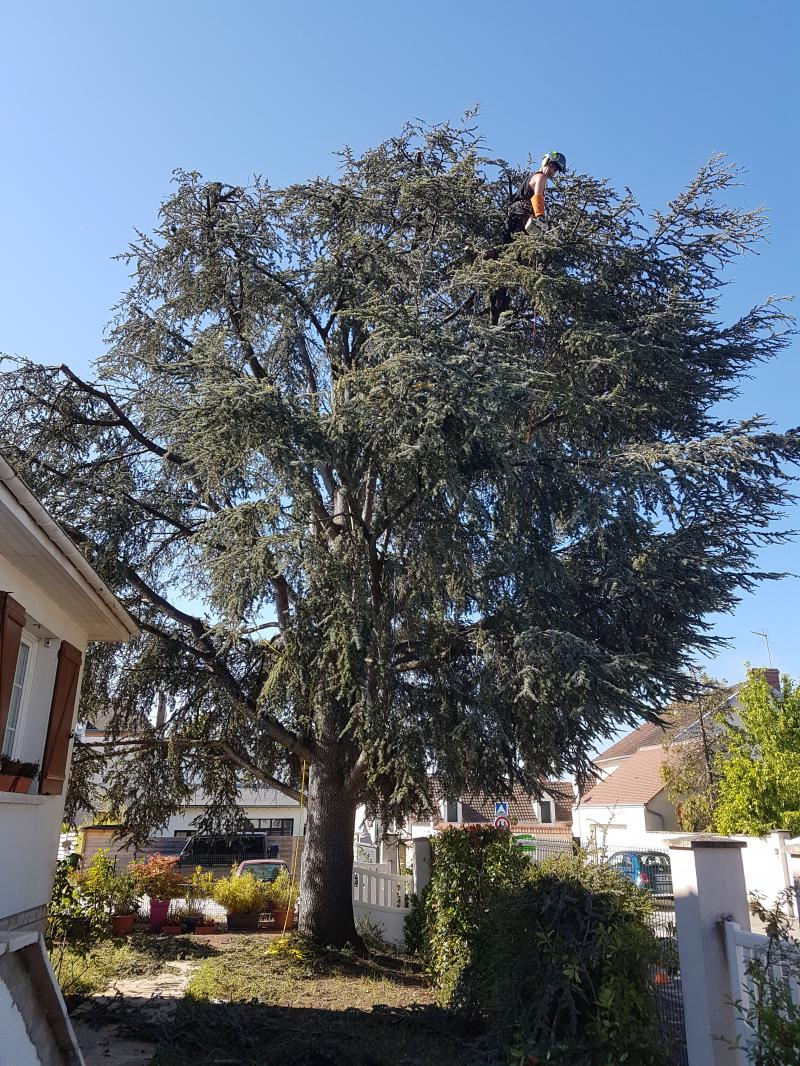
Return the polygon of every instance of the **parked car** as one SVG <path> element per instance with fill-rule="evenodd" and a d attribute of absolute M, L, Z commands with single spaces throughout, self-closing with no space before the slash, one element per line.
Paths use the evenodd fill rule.
<path fill-rule="evenodd" d="M 196 834 L 189 839 L 178 857 L 178 870 L 191 870 L 198 866 L 206 868 L 230 868 L 248 860 L 263 860 L 275 858 L 278 853 L 278 845 L 263 833 L 243 833 L 239 834 L 213 836 Z"/>
<path fill-rule="evenodd" d="M 257 859 L 252 859 L 241 862 L 236 871 L 236 875 L 240 876 L 245 873 L 252 873 L 257 880 L 261 881 L 274 882 L 282 870 L 286 870 L 288 875 L 288 868 L 287 863 L 282 860 L 276 859 L 265 860 Z"/>
<path fill-rule="evenodd" d="M 612 853 L 605 863 L 637 886 L 643 888 L 659 899 L 670 898 L 674 895 L 669 857 L 663 853 L 652 851 L 626 850 Z"/>

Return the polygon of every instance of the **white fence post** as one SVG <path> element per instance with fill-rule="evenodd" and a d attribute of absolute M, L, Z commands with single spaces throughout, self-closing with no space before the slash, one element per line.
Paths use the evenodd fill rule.
<path fill-rule="evenodd" d="M 431 876 L 431 849 L 430 840 L 426 837 L 414 839 L 412 843 L 413 847 L 413 890 L 418 899 L 422 894 L 424 888 L 429 884 Z"/>
<path fill-rule="evenodd" d="M 746 931 L 751 930 L 741 851 L 747 844 L 740 840 L 699 835 L 671 841 L 669 845 L 674 892 L 674 899 L 689 1066 L 731 1066 L 733 1060 L 725 1038 L 735 1042 L 737 1032 L 736 1015 L 730 1003 L 730 983 L 720 918 L 727 917 Z"/>

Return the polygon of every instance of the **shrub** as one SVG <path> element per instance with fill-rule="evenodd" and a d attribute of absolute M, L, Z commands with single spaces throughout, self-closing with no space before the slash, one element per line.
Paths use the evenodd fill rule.
<path fill-rule="evenodd" d="M 267 909 L 270 902 L 270 885 L 257 880 L 252 873 L 245 873 L 238 877 L 232 870 L 231 876 L 215 881 L 213 897 L 227 912 L 232 914 L 259 913 Z"/>
<path fill-rule="evenodd" d="M 432 876 L 425 902 L 426 919 L 421 938 L 427 945 L 423 955 L 429 967 L 440 1003 L 451 1006 L 467 1006 L 468 995 L 462 984 L 462 977 L 471 960 L 472 944 L 478 930 L 486 919 L 501 891 L 519 885 L 529 867 L 529 860 L 514 844 L 508 832 L 488 826 L 463 829 L 449 829 L 432 839 Z"/>
<path fill-rule="evenodd" d="M 170 899 L 180 894 L 181 878 L 176 868 L 177 857 L 170 857 L 158 854 L 153 854 L 143 861 L 130 863 L 129 871 L 140 892 L 147 895 L 152 899 Z"/>
<path fill-rule="evenodd" d="M 115 864 L 110 858 L 107 849 L 100 849 L 93 857 L 86 871 L 77 881 L 83 902 L 87 911 L 96 910 L 108 915 L 124 915 L 138 913 L 138 907 L 139 886 L 131 873 L 117 874 Z"/>
<path fill-rule="evenodd" d="M 665 1062 L 651 971 L 660 960 L 659 943 L 646 922 L 652 902 L 644 893 L 603 865 L 588 864 L 580 858 L 564 856 L 531 867 L 523 882 L 501 892 L 474 939 L 471 963 L 462 978 L 470 1001 L 485 1016 L 502 1049 L 557 1066 L 570 1066 L 577 1062 L 590 1066 L 615 1066 L 620 1063 L 654 1066 Z"/>
<path fill-rule="evenodd" d="M 533 866 L 505 832 L 487 828 L 446 831 L 432 841 L 432 877 L 422 900 L 414 903 L 406 925 L 406 943 L 426 960 L 440 1004 L 481 1018 L 501 1060 L 514 1063 L 540 1062 L 555 1066 L 618 1066 L 660 1066 L 665 1062 L 651 971 L 660 960 L 659 944 L 646 923 L 652 902 L 646 894 L 607 868 L 568 855 Z"/>
<path fill-rule="evenodd" d="M 291 909 L 299 896 L 299 884 L 292 884 L 287 870 L 282 869 L 274 881 L 270 883 L 264 883 L 265 890 L 265 897 L 273 910 L 286 911 Z"/>

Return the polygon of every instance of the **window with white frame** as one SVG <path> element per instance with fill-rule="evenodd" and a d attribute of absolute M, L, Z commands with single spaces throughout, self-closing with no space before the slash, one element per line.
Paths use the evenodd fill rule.
<path fill-rule="evenodd" d="M 23 730 L 35 657 L 35 644 L 23 637 L 20 645 L 13 684 L 8 716 L 2 746 L 2 754 L 12 758 L 17 757 L 20 747 L 20 742 Z"/>
<path fill-rule="evenodd" d="M 552 823 L 554 820 L 553 803 L 551 799 L 543 799 L 537 801 L 536 808 L 537 806 L 538 819 L 540 823 L 545 824 Z"/>

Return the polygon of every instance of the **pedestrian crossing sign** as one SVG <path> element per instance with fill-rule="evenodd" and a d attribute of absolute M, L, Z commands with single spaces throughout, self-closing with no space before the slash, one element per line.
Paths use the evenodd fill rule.
<path fill-rule="evenodd" d="M 508 816 L 509 812 L 509 806 L 508 801 L 495 801 L 494 805 L 495 817 L 502 816 Z"/>

